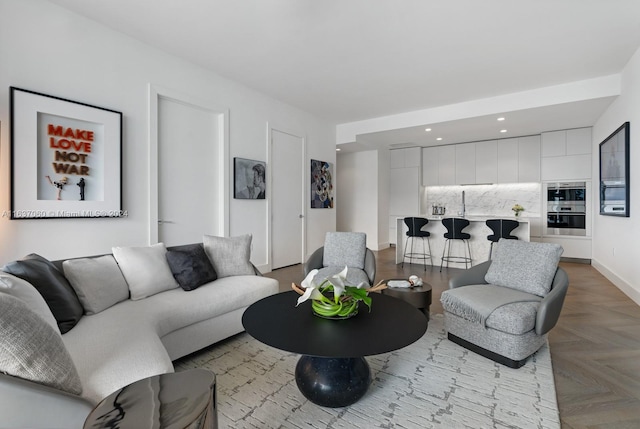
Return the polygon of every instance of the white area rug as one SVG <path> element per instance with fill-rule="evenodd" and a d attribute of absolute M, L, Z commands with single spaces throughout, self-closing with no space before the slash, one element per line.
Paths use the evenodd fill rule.
<path fill-rule="evenodd" d="M 176 362 L 176 371 L 203 367 L 216 372 L 217 379 L 219 428 L 364 428 L 474 428 L 560 428 L 554 381 L 549 350 L 545 345 L 520 369 L 511 369 L 479 356 L 447 340 L 443 327 L 443 316 L 439 314 L 432 317 L 426 334 L 414 344 L 395 352 L 367 357 L 371 369 L 373 381 L 368 392 L 359 402 L 344 408 L 322 408 L 306 400 L 295 385 L 294 372 L 299 355 L 283 352 L 265 345 L 244 333 Z"/>

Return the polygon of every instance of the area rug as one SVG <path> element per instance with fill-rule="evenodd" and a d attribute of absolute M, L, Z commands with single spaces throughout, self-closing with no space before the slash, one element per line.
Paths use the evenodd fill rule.
<path fill-rule="evenodd" d="M 294 380 L 294 371 L 299 355 L 280 351 L 264 344 L 243 333 L 175 362 L 176 371 L 204 367 L 214 372 L 217 378 L 217 399 L 219 426 L 223 429 L 232 428 L 321 428 L 326 429 L 349 428 L 438 428 L 445 429 L 468 428 L 560 428 L 559 417 L 549 349 L 545 345 L 520 369 L 511 369 L 477 355 L 447 340 L 443 327 L 443 316 L 439 314 L 432 317 L 426 334 L 414 344 L 395 352 L 367 357 L 371 369 L 373 381 L 368 392 L 359 402 L 344 408 L 324 408 L 311 403 L 299 391 Z"/>

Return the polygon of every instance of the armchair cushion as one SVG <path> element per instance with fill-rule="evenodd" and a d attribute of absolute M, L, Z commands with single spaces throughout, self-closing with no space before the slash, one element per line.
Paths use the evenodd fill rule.
<path fill-rule="evenodd" d="M 485 281 L 488 283 L 518 290 L 543 297 L 549 293 L 563 249 L 560 245 L 551 243 L 540 243 L 515 240 L 500 239 L 494 252 L 494 256 L 485 276 Z"/>
<path fill-rule="evenodd" d="M 327 232 L 325 239 L 323 261 L 324 267 L 341 267 L 340 271 L 346 266 L 352 268 L 364 269 L 365 256 L 366 252 L 366 234 L 357 232 Z"/>
<path fill-rule="evenodd" d="M 357 269 L 349 269 L 347 272 L 346 284 L 350 286 L 356 286 L 361 283 L 365 283 L 365 285 L 369 285 L 370 283 L 369 279 L 365 271 Z M 325 278 L 335 275 L 344 270 L 344 266 L 340 267 L 329 267 L 321 268 L 318 272 L 314 278 L 314 283 L 318 284 L 322 282 Z"/>

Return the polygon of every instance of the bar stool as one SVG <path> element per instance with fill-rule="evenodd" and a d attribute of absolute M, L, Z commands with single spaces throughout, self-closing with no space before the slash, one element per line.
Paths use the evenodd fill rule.
<path fill-rule="evenodd" d="M 466 219 L 460 218 L 445 218 L 441 220 L 447 231 L 444 235 L 446 239 L 443 249 L 443 255 L 441 261 L 440 273 L 445 261 L 447 262 L 447 269 L 450 262 L 459 263 L 464 263 L 466 270 L 468 264 L 472 267 L 472 260 L 469 242 L 471 235 L 461 231 L 471 223 Z M 466 245 L 466 249 L 464 249 L 464 256 L 451 256 L 451 240 L 460 240 Z"/>
<path fill-rule="evenodd" d="M 425 272 L 426 270 L 426 261 L 428 256 L 433 266 L 431 254 L 430 239 L 429 241 L 430 232 L 421 230 L 429 222 L 428 219 L 419 217 L 405 217 L 403 222 L 407 225 L 408 229 L 406 233 L 407 237 L 401 266 L 403 267 L 404 265 L 405 258 L 410 258 L 410 264 L 412 259 L 418 259 L 423 260 Z M 422 253 L 414 252 L 414 242 L 416 238 L 421 238 L 423 250 Z M 427 254 L 424 244 L 425 237 L 426 238 L 429 251 Z M 411 248 L 409 253 L 407 253 L 407 246 L 411 239 Z"/>
<path fill-rule="evenodd" d="M 511 232 L 519 226 L 519 222 L 511 219 L 490 219 L 486 221 L 486 225 L 492 230 L 493 234 L 487 236 L 487 238 L 491 243 L 490 249 L 489 260 L 491 259 L 493 244 L 499 241 L 500 238 L 511 239 L 519 240 L 518 237 L 511 235 Z"/>

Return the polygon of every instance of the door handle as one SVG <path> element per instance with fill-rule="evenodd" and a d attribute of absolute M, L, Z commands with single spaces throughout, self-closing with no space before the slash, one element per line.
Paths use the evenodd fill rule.
<path fill-rule="evenodd" d="M 299 217 L 300 219 L 304 218 L 304 215 L 300 214 L 299 213 Z"/>
<path fill-rule="evenodd" d="M 166 220 L 158 220 L 158 224 L 172 224 L 176 223 L 174 221 Z"/>

